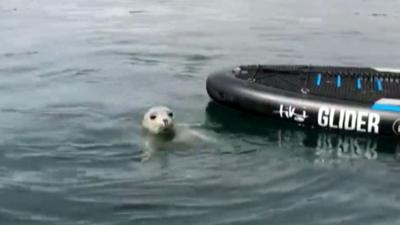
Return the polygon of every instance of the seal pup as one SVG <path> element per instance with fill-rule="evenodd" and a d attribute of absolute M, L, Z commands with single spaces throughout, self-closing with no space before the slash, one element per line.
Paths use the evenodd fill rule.
<path fill-rule="evenodd" d="M 211 139 L 197 131 L 190 128 L 190 125 L 177 125 L 175 122 L 175 116 L 173 112 L 169 107 L 165 106 L 155 106 L 147 110 L 143 117 L 141 124 L 143 136 L 143 142 L 144 146 L 142 157 L 142 161 L 147 160 L 159 149 L 168 149 L 173 148 L 175 149 L 179 147 L 189 148 L 195 144 L 200 141 L 210 141 Z"/>

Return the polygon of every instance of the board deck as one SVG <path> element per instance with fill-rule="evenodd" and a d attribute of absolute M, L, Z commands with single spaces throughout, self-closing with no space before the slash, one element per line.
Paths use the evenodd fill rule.
<path fill-rule="evenodd" d="M 297 93 L 306 92 L 310 95 L 346 100 L 363 103 L 372 103 L 382 98 L 400 98 L 400 73 L 396 69 L 344 67 L 320 66 L 296 66 L 274 65 L 265 66 L 259 65 L 254 65 L 250 66 L 242 66 L 235 69 L 235 76 L 241 79 L 250 80 L 255 83 L 266 86 Z"/>
<path fill-rule="evenodd" d="M 209 76 L 207 80 L 207 91 L 212 99 L 227 106 L 254 113 L 287 120 L 302 124 L 326 128 L 374 134 L 393 135 L 400 136 L 400 74 L 398 69 L 321 66 L 300 65 L 243 65 L 233 69 L 219 71 Z"/>

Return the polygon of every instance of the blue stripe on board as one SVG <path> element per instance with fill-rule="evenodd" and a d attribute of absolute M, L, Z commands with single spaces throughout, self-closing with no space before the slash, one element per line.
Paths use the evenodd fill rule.
<path fill-rule="evenodd" d="M 400 112 L 400 106 L 393 105 L 379 104 L 375 103 L 371 108 L 374 110 L 389 111 L 396 112 Z"/>
<path fill-rule="evenodd" d="M 379 78 L 375 78 L 375 88 L 379 91 L 383 91 L 383 88 L 381 80 Z"/>
<path fill-rule="evenodd" d="M 316 85 L 319 87 L 321 84 L 322 77 L 321 73 L 318 73 L 316 77 Z"/>
<path fill-rule="evenodd" d="M 361 90 L 362 86 L 361 78 L 359 76 L 356 81 L 356 88 L 359 90 Z"/>
<path fill-rule="evenodd" d="M 341 87 L 342 83 L 341 75 L 339 73 L 336 77 L 336 87 L 339 88 Z"/>

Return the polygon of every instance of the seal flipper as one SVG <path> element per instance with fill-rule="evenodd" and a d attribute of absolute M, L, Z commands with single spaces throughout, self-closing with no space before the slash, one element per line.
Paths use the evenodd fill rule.
<path fill-rule="evenodd" d="M 140 156 L 141 161 L 143 162 L 149 160 L 154 154 L 156 150 L 155 146 L 154 146 L 150 140 L 146 140 L 144 143 L 142 150 L 142 152 Z"/>

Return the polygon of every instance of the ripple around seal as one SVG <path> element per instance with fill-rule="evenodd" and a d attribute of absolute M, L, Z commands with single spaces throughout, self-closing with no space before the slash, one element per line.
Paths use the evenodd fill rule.
<path fill-rule="evenodd" d="M 22 221 L 29 222 L 51 223 L 58 223 L 62 221 L 62 219 L 60 218 L 55 217 L 51 217 L 44 215 L 33 213 L 20 211 L 10 210 L 2 208 L 0 208 L 0 218 L 1 218 L 3 222 L 14 223 L 17 221 L 22 222 Z"/>

